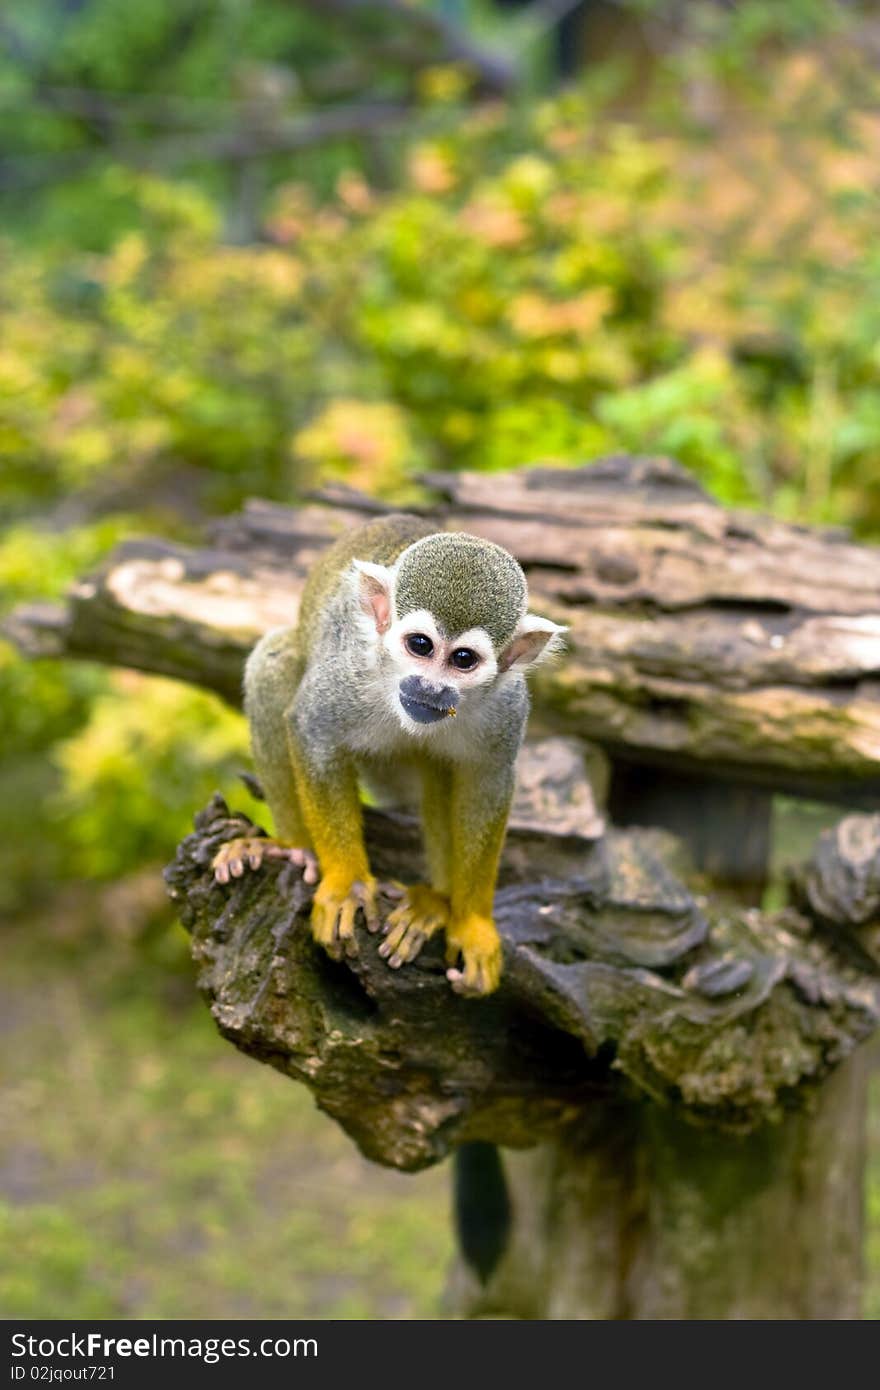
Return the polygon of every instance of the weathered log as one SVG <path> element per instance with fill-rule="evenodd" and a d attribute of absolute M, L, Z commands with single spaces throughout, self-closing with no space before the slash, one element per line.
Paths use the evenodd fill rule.
<path fill-rule="evenodd" d="M 312 890 L 275 863 L 224 888 L 214 882 L 209 863 L 220 844 L 252 827 L 215 797 L 167 872 L 169 889 L 192 936 L 201 989 L 224 1036 L 248 1054 L 303 1082 L 370 1159 L 410 1171 L 436 1163 L 462 1142 L 479 1138 L 519 1149 L 546 1141 L 534 1157 L 509 1162 L 516 1222 L 508 1251 L 486 1289 L 459 1269 L 458 1300 L 470 1313 L 563 1317 L 856 1316 L 861 1249 L 861 1069 L 852 1060 L 823 1092 L 819 1124 L 807 1101 L 880 1020 L 880 980 L 839 949 L 839 933 L 818 934 L 795 908 L 771 914 L 714 905 L 678 876 L 687 859 L 671 837 L 656 831 L 613 832 L 600 839 L 539 828 L 533 798 L 526 795 L 523 822 L 511 826 L 495 908 L 506 956 L 502 987 L 490 1001 L 463 1001 L 449 990 L 439 943 L 430 943 L 416 963 L 393 973 L 378 953 L 378 940 L 359 929 L 355 956 L 333 964 L 310 940 L 307 922 Z M 400 816 L 368 812 L 371 857 L 383 879 L 413 871 L 415 827 Z"/>
<path fill-rule="evenodd" d="M 432 475 L 428 480 L 442 499 L 429 512 L 445 528 L 461 527 L 504 544 L 524 563 L 536 607 L 571 626 L 567 660 L 540 673 L 535 696 L 544 730 L 588 736 L 605 746 L 614 758 L 750 782 L 765 788 L 873 807 L 880 792 L 880 551 L 853 543 L 836 531 L 814 531 L 743 512 L 728 512 L 710 500 L 683 469 L 667 460 L 621 458 L 578 469 L 539 469 L 504 475 Z M 295 510 L 257 501 L 216 528 L 213 548 L 198 549 L 152 541 L 126 543 L 97 574 L 74 588 L 66 611 L 20 610 L 6 630 L 31 653 L 79 655 L 194 680 L 237 701 L 244 652 L 266 628 L 294 621 L 303 580 L 317 551 L 342 529 L 383 507 L 375 501 L 338 488 L 322 494 L 324 504 Z"/>
<path fill-rule="evenodd" d="M 305 1082 L 370 1157 L 397 1167 L 417 1168 L 438 1160 L 464 1139 L 482 1138 L 509 1145 L 529 1144 L 596 1095 L 616 1094 L 624 1077 L 637 1092 L 674 1105 L 687 1117 L 729 1132 L 747 1132 L 782 1114 L 872 1032 L 880 1016 L 880 984 L 810 933 L 808 921 L 791 908 L 775 914 L 714 908 L 671 871 L 666 861 L 678 852 L 670 838 L 659 832 L 613 832 L 599 840 L 511 827 L 495 910 L 505 949 L 504 981 L 496 997 L 476 1003 L 454 997 L 445 978 L 441 942 L 430 943 L 410 969 L 392 972 L 378 953 L 378 941 L 361 929 L 356 956 L 344 964 L 334 964 L 311 942 L 307 926 L 312 891 L 277 863 L 222 888 L 214 882 L 209 863 L 221 844 L 252 827 L 217 797 L 201 815 L 166 878 L 193 940 L 201 982 L 222 1032 L 239 1047 Z M 368 812 L 372 861 L 384 879 L 413 872 L 412 828 L 403 817 Z"/>

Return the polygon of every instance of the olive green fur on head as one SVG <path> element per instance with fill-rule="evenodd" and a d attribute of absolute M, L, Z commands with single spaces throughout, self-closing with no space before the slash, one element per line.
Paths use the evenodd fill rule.
<path fill-rule="evenodd" d="M 306 651 L 310 649 L 315 630 L 324 614 L 328 598 L 338 586 L 354 560 L 365 560 L 390 567 L 414 541 L 431 535 L 434 528 L 421 518 L 405 513 L 397 513 L 350 529 L 319 556 L 312 569 L 302 595 L 298 626 L 301 649 Z"/>
<path fill-rule="evenodd" d="M 473 628 L 483 628 L 491 639 L 496 651 L 500 651 L 512 637 L 526 610 L 527 588 L 523 571 L 513 556 L 497 544 L 463 533 L 434 533 L 417 540 L 400 554 L 396 572 L 395 601 L 398 618 L 419 610 L 431 611 L 447 637 L 452 638 Z"/>

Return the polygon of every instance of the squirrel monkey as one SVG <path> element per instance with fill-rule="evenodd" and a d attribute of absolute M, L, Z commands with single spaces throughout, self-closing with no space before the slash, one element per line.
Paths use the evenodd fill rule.
<path fill-rule="evenodd" d="M 411 960 L 434 932 L 445 931 L 449 981 L 461 994 L 484 995 L 496 989 L 501 971 L 501 945 L 492 917 L 497 867 L 514 786 L 514 769 L 529 706 L 523 671 L 556 645 L 563 628 L 527 612 L 526 578 L 513 556 L 495 544 L 461 533 L 436 533 L 420 518 L 393 514 L 347 533 L 319 557 L 304 589 L 298 626 L 267 633 L 251 654 L 245 670 L 245 701 L 256 767 L 275 821 L 276 839 L 250 837 L 227 842 L 214 859 L 215 878 L 223 884 L 269 856 L 287 858 L 301 868 L 306 882 L 318 882 L 310 920 L 314 937 L 335 959 L 354 949 L 354 925 L 360 908 L 371 931 L 379 930 L 376 889 L 363 842 L 359 782 L 383 801 L 414 804 L 420 809 L 430 883 L 410 886 L 388 918 L 380 951 L 393 969 Z"/>

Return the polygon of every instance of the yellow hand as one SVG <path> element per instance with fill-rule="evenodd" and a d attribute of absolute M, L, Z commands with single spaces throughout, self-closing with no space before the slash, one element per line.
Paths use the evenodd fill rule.
<path fill-rule="evenodd" d="M 489 994 L 497 988 L 500 979 L 502 964 L 501 942 L 492 918 L 477 913 L 469 913 L 447 926 L 446 941 L 447 977 L 457 993 L 475 997 Z M 459 955 L 464 968 L 456 968 Z"/>
<path fill-rule="evenodd" d="M 380 924 L 376 900 L 376 881 L 370 874 L 355 880 L 325 875 L 316 891 L 311 912 L 311 928 L 314 940 L 325 949 L 332 959 L 341 960 L 344 954 L 352 955 L 356 953 L 355 932 L 355 920 L 358 909 L 362 910 L 369 931 L 377 932 Z"/>
<path fill-rule="evenodd" d="M 379 954 L 388 960 L 389 966 L 394 969 L 415 958 L 426 941 L 447 924 L 450 907 L 448 898 L 425 885 L 418 884 L 408 887 L 399 906 L 390 914 L 384 928 L 385 939 L 379 949 Z"/>

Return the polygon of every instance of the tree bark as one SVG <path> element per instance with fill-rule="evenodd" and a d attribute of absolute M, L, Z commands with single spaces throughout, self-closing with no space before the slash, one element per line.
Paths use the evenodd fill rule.
<path fill-rule="evenodd" d="M 760 906 L 768 880 L 772 816 L 772 796 L 763 788 L 728 783 L 710 775 L 638 766 L 627 762 L 615 762 L 610 787 L 609 816 L 619 826 L 650 825 L 666 828 L 684 840 L 697 868 L 708 876 L 715 890 L 729 893 L 740 902 Z"/>
<path fill-rule="evenodd" d="M 306 927 L 311 891 L 276 864 L 222 889 L 209 868 L 218 844 L 250 827 L 215 798 L 168 872 L 169 886 L 192 936 L 200 986 L 224 1035 L 242 1050 L 310 1086 L 317 1100 L 373 1160 L 410 1171 L 438 1162 L 460 1143 L 477 1139 L 535 1152 L 507 1156 L 514 1222 L 508 1250 L 484 1289 L 459 1268 L 456 1305 L 470 1314 L 538 1317 L 848 1317 L 857 1315 L 860 1278 L 863 1064 L 852 1052 L 880 1020 L 880 988 L 875 969 L 854 963 L 848 922 L 831 931 L 825 894 L 822 921 L 792 909 L 770 914 L 707 900 L 679 877 L 687 861 L 671 837 L 656 831 L 609 832 L 601 838 L 542 829 L 532 795 L 510 833 L 495 911 L 506 951 L 502 988 L 491 1000 L 473 1002 L 452 996 L 432 942 L 416 963 L 395 974 L 378 955 L 375 938 L 360 932 L 356 956 L 336 965 L 313 945 Z M 820 846 L 803 879 L 834 879 L 841 918 L 854 913 L 847 853 L 862 857 L 869 837 L 880 854 L 880 817 L 856 817 Z M 412 867 L 417 829 L 402 818 L 370 812 L 368 837 L 372 862 L 384 881 Z"/>

